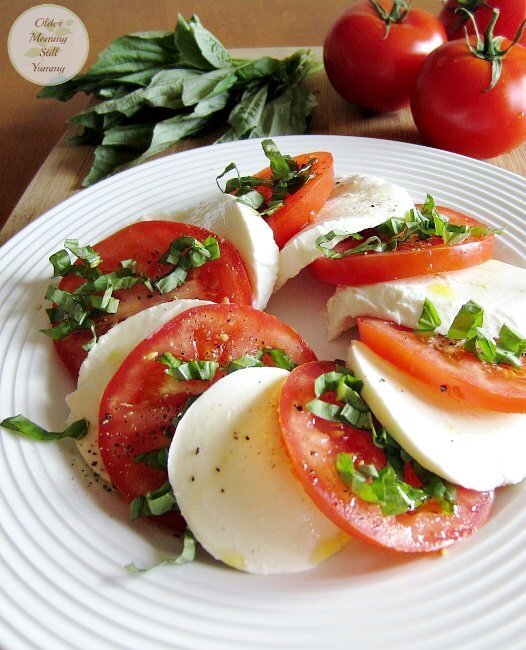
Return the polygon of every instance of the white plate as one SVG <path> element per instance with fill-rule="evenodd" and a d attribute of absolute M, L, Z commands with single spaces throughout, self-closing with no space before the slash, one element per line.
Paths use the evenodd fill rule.
<path fill-rule="evenodd" d="M 38 444 L 3 431 L 0 436 L 0 619 L 2 648 L 80 649 L 219 648 L 373 648 L 524 648 L 526 593 L 526 492 L 522 486 L 501 490 L 491 520 L 475 537 L 442 555 L 408 557 L 384 552 L 356 543 L 314 571 L 293 575 L 261 577 L 235 572 L 200 555 L 199 561 L 182 567 L 160 568 L 138 576 L 128 574 L 123 566 L 131 561 L 147 567 L 177 548 L 178 541 L 144 523 L 130 525 L 126 505 L 93 481 L 70 444 Z M 0 352 L 1 418 L 20 412 L 50 428 L 62 427 L 66 411 L 64 395 L 72 386 L 39 328 L 47 325 L 42 299 L 49 275 L 48 256 L 70 236 L 90 244 L 141 216 L 186 208 L 216 194 L 215 176 L 232 160 L 246 174 L 266 165 L 259 141 L 248 141 L 193 150 L 145 164 L 84 190 L 36 220 L 3 247 L 0 264 Z M 390 141 L 326 136 L 303 136 L 276 139 L 282 151 L 291 154 L 324 149 L 334 153 L 337 173 L 374 173 L 406 186 L 418 202 L 430 191 L 438 202 L 471 213 L 487 223 L 507 227 L 497 246 L 497 257 L 526 267 L 523 218 L 526 194 L 523 178 L 492 166 L 445 152 Z M 344 340 L 327 349 L 318 310 L 327 289 L 306 290 L 308 279 L 305 274 L 275 296 L 270 308 L 297 327 L 320 354 L 331 354 L 344 346 Z"/>

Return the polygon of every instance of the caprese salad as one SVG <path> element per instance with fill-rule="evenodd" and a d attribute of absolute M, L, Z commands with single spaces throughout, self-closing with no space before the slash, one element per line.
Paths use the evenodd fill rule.
<path fill-rule="evenodd" d="M 64 432 L 48 432 L 20 415 L 2 421 L 4 427 L 40 440 L 74 437 L 85 461 L 129 502 L 131 519 L 147 517 L 184 535 L 184 550 L 174 563 L 191 560 L 196 540 L 215 558 L 238 569 L 255 573 L 293 572 L 315 566 L 356 537 L 392 551 L 415 553 L 437 551 L 470 536 L 489 518 L 497 487 L 521 481 L 526 475 L 526 372 L 523 366 L 526 272 L 492 259 L 495 230 L 466 215 L 436 205 L 431 197 L 416 207 L 406 190 L 386 180 L 358 174 L 334 179 L 332 155 L 324 151 L 293 157 L 282 155 L 271 140 L 262 142 L 270 167 L 251 176 L 241 176 L 233 162 L 218 177 L 218 197 L 173 220 L 137 221 L 92 247 L 70 240 L 50 258 L 58 284 L 48 285 L 50 327 L 45 331 L 78 386 L 66 399 L 71 414 Z M 357 325 L 360 340 L 353 340 L 345 360 L 319 360 L 299 332 L 264 311 L 271 295 L 307 266 L 313 281 L 337 285 L 326 309 L 329 338 Z"/>

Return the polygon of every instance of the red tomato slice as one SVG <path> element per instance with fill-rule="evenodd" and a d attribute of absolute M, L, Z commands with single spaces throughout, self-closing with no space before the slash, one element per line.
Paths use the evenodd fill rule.
<path fill-rule="evenodd" d="M 188 235 L 202 241 L 213 234 L 220 246 L 220 258 L 189 271 L 187 279 L 180 287 L 167 294 L 151 293 L 143 283 L 126 290 L 116 291 L 114 295 L 121 301 L 116 315 L 101 315 L 96 322 L 96 333 L 100 336 L 117 323 L 140 311 L 156 304 L 171 301 L 175 298 L 191 298 L 220 302 L 225 300 L 245 305 L 252 305 L 252 292 L 246 272 L 238 252 L 228 241 L 200 227 L 168 221 L 144 221 L 135 223 L 121 230 L 94 246 L 103 259 L 99 267 L 105 274 L 117 270 L 122 260 L 133 259 L 137 261 L 136 270 L 155 280 L 166 274 L 171 267 L 159 263 L 159 258 L 168 248 L 172 241 L 184 235 Z M 90 330 L 79 330 L 55 342 L 57 352 L 75 380 L 81 364 L 88 353 L 81 347 L 92 339 Z M 72 291 L 82 284 L 83 280 L 69 275 L 60 282 L 59 289 Z"/>
<path fill-rule="evenodd" d="M 494 492 L 477 492 L 457 486 L 457 505 L 453 515 L 445 515 L 430 501 L 411 513 L 383 516 L 378 505 L 368 503 L 351 493 L 339 477 L 335 465 L 336 455 L 341 452 L 353 453 L 367 464 L 374 464 L 379 470 L 387 464 L 383 452 L 375 446 L 369 433 L 344 424 L 329 422 L 312 415 L 304 406 L 314 398 L 314 381 L 319 375 L 336 369 L 334 362 L 314 362 L 295 368 L 285 382 L 280 401 L 280 417 L 285 443 L 295 471 L 306 491 L 323 513 L 344 531 L 365 541 L 394 550 L 408 552 L 428 552 L 443 548 L 469 536 L 483 524 L 489 515 L 494 498 Z"/>
<path fill-rule="evenodd" d="M 526 412 L 526 366 L 516 369 L 509 365 L 482 362 L 474 355 L 466 352 L 460 347 L 450 345 L 451 341 L 441 336 L 423 337 L 391 323 L 371 318 L 358 318 L 358 327 L 361 340 L 379 355 L 403 371 L 433 387 L 447 399 L 456 398 L 478 407 L 503 412 Z"/>
<path fill-rule="evenodd" d="M 262 348 L 281 348 L 298 364 L 314 360 L 315 354 L 294 330 L 271 315 L 246 306 L 230 304 L 217 304 L 192 308 L 178 315 L 137 346 L 124 361 L 106 388 L 100 404 L 99 445 L 104 465 L 113 483 L 128 501 L 159 487 L 167 480 L 167 472 L 134 462 L 138 454 L 168 446 L 173 429 L 172 421 L 182 409 L 189 396 L 202 393 L 212 382 L 201 380 L 178 381 L 165 373 L 166 366 L 157 360 L 158 355 L 167 352 L 182 360 L 216 360 L 222 367 L 245 354 L 253 354 Z M 223 375 L 225 371 L 217 371 L 213 381 Z"/>
<path fill-rule="evenodd" d="M 334 163 L 332 155 L 327 152 L 314 152 L 293 157 L 299 166 L 307 164 L 314 158 L 316 162 L 312 166 L 311 172 L 313 176 L 307 183 L 296 192 L 287 196 L 284 205 L 266 220 L 273 231 L 275 240 L 280 249 L 284 246 L 287 241 L 313 220 L 331 194 L 334 180 Z M 259 178 L 270 178 L 272 174 L 270 166 L 254 175 Z M 264 187 L 256 188 L 266 196 L 270 193 Z"/>
<path fill-rule="evenodd" d="M 351 286 L 360 286 L 408 277 L 461 269 L 480 264 L 493 257 L 494 235 L 488 235 L 481 237 L 469 237 L 462 243 L 449 245 L 443 243 L 442 237 L 433 237 L 427 240 L 410 239 L 400 244 L 395 251 L 381 253 L 367 252 L 336 259 L 325 257 L 318 258 L 309 267 L 317 278 L 328 283 Z M 447 217 L 452 223 L 473 226 L 484 225 L 474 219 L 448 208 L 437 206 L 439 213 Z M 338 253 L 360 244 L 359 240 L 344 240 L 334 248 Z"/>

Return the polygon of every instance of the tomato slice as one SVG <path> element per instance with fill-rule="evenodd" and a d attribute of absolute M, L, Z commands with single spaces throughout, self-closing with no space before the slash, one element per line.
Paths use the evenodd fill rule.
<path fill-rule="evenodd" d="M 312 176 L 303 187 L 294 193 L 287 195 L 283 206 L 267 219 L 268 225 L 272 228 L 277 245 L 281 249 L 287 241 L 313 220 L 332 192 L 334 180 L 334 163 L 332 155 L 328 152 L 314 152 L 293 157 L 296 163 L 300 166 L 310 163 L 312 159 L 316 160 L 311 169 Z M 269 166 L 253 176 L 260 178 L 271 178 L 272 172 Z M 258 187 L 257 190 L 267 196 L 269 192 L 266 187 Z"/>
<path fill-rule="evenodd" d="M 136 271 L 156 280 L 168 272 L 170 267 L 159 262 L 160 257 L 168 248 L 172 241 L 184 235 L 188 235 L 202 241 L 212 234 L 217 239 L 220 249 L 220 257 L 190 271 L 185 282 L 175 290 L 165 294 L 153 293 L 143 284 L 138 284 L 130 289 L 117 291 L 113 294 L 120 300 L 119 309 L 116 315 L 102 315 L 96 319 L 95 331 L 99 337 L 117 323 L 140 311 L 156 304 L 171 301 L 176 298 L 192 298 L 219 302 L 225 300 L 246 305 L 252 305 L 252 293 L 248 277 L 238 252 L 228 241 L 200 227 L 168 221 L 142 221 L 126 227 L 94 246 L 102 259 L 99 269 L 105 273 L 117 270 L 121 261 L 132 259 L 136 260 Z M 92 339 L 90 330 L 78 330 L 55 342 L 57 352 L 75 380 L 87 353 L 83 346 Z M 73 276 L 66 276 L 59 284 L 60 289 L 73 292 L 84 280 Z"/>
<path fill-rule="evenodd" d="M 99 415 L 99 446 L 104 465 L 114 485 L 128 501 L 155 489 L 167 480 L 166 472 L 135 461 L 136 455 L 169 446 L 173 430 L 173 419 L 181 412 L 189 396 L 201 394 L 213 382 L 203 380 L 178 381 L 165 373 L 166 366 L 156 359 L 160 354 L 167 352 L 184 361 L 199 360 L 214 360 L 223 366 L 245 354 L 253 354 L 262 348 L 281 348 L 297 365 L 316 359 L 311 349 L 293 329 L 273 316 L 250 307 L 231 304 L 215 304 L 192 308 L 178 315 L 137 346 L 124 361 L 107 386 L 101 401 Z M 213 381 L 224 375 L 224 371 L 217 370 Z M 272 365 L 271 360 L 263 357 L 265 365 Z"/>
<path fill-rule="evenodd" d="M 313 415 L 306 409 L 306 404 L 315 397 L 314 382 L 321 374 L 335 370 L 335 363 L 323 361 L 306 364 L 293 370 L 285 382 L 280 399 L 280 419 L 285 443 L 295 471 L 306 491 L 324 514 L 348 534 L 380 546 L 403 552 L 429 552 L 448 546 L 470 535 L 482 525 L 489 515 L 494 498 L 494 492 L 477 492 L 457 486 L 455 513 L 451 515 L 444 514 L 432 500 L 411 513 L 383 516 L 378 505 L 369 503 L 354 495 L 339 477 L 335 463 L 336 455 L 341 452 L 352 453 L 366 464 L 374 464 L 379 470 L 387 464 L 383 451 L 375 446 L 370 433 L 347 425 L 327 421 Z M 410 480 L 410 472 L 406 472 L 406 480 Z"/>
<path fill-rule="evenodd" d="M 518 369 L 506 364 L 492 364 L 480 361 L 476 356 L 455 345 L 451 345 L 451 341 L 440 335 L 424 337 L 392 323 L 371 318 L 358 318 L 358 327 L 361 340 L 379 355 L 403 371 L 433 387 L 447 399 L 456 398 L 474 406 L 501 412 L 526 412 L 526 368 L 524 364 Z"/>
<path fill-rule="evenodd" d="M 462 243 L 449 245 L 444 243 L 441 237 L 432 237 L 428 240 L 410 239 L 400 244 L 396 250 L 382 253 L 369 252 L 333 259 L 322 257 L 315 260 L 309 267 L 316 278 L 329 283 L 350 286 L 360 286 L 408 277 L 461 269 L 480 264 L 493 257 L 494 236 L 490 234 L 480 237 L 469 237 Z M 437 207 L 439 213 L 445 216 L 454 224 L 464 224 L 470 226 L 479 226 L 484 225 L 474 219 L 449 208 Z M 341 253 L 358 245 L 359 241 L 351 239 L 341 242 L 333 249 Z"/>

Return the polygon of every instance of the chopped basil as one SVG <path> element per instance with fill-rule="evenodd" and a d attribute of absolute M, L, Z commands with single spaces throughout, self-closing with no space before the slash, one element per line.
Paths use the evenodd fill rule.
<path fill-rule="evenodd" d="M 447 333 L 447 338 L 458 340 L 462 340 L 470 337 L 471 333 L 482 326 L 484 313 L 482 307 L 471 300 L 463 305 L 455 317 Z"/>
<path fill-rule="evenodd" d="M 175 497 L 171 486 L 169 482 L 166 482 L 155 490 L 149 492 L 145 495 L 141 495 L 135 498 L 130 504 L 130 519 L 135 520 L 141 517 L 152 516 L 158 516 L 173 511 L 177 512 L 179 511 Z"/>
<path fill-rule="evenodd" d="M 112 295 L 115 291 L 129 289 L 139 283 L 143 284 L 151 291 L 156 290 L 163 295 L 175 289 L 185 282 L 189 271 L 221 256 L 217 240 L 211 236 L 206 238 L 202 243 L 190 236 L 183 236 L 173 241 L 160 260 L 161 264 L 173 265 L 172 269 L 154 284 L 148 276 L 137 273 L 135 260 L 129 259 L 121 261 L 119 269 L 106 274 L 97 268 L 103 260 L 91 246 L 80 247 L 77 240 L 66 240 L 63 249 L 50 256 L 54 277 L 76 276 L 84 278 L 85 282 L 73 291 L 66 291 L 52 285 L 48 286 L 45 298 L 55 303 L 55 307 L 47 311 L 52 327 L 40 331 L 55 340 L 61 339 L 77 329 L 86 329 L 92 331 L 92 339 L 84 348 L 89 350 L 97 340 L 94 319 L 101 314 L 117 314 L 120 301 Z M 73 263 L 69 253 L 77 257 L 77 263 Z"/>
<path fill-rule="evenodd" d="M 263 216 L 269 216 L 283 206 L 286 196 L 297 192 L 312 176 L 312 168 L 316 161 L 314 158 L 304 165 L 299 166 L 293 158 L 287 155 L 283 155 L 271 139 L 262 140 L 263 150 L 270 163 L 271 177 L 265 179 L 252 176 L 241 176 L 235 163 L 230 163 L 216 179 L 218 186 L 223 193 L 234 194 L 237 200 L 255 209 Z M 237 175 L 227 180 L 224 189 L 219 185 L 219 180 L 234 169 Z M 256 190 L 259 187 L 269 188 L 268 196 Z"/>
<path fill-rule="evenodd" d="M 513 354 L 519 357 L 526 351 L 526 340 L 504 323 L 499 333 L 497 343 L 500 349 Z"/>
<path fill-rule="evenodd" d="M 264 365 L 261 359 L 262 354 L 256 353 L 255 355 L 245 354 L 238 358 L 231 361 L 228 365 L 226 370 L 229 374 L 238 370 L 247 368 L 252 367 L 261 367 Z"/>
<path fill-rule="evenodd" d="M 137 455 L 135 458 L 135 462 L 145 464 L 153 468 L 164 470 L 167 471 L 168 451 L 168 447 L 162 447 L 164 448 L 157 449 Z"/>
<path fill-rule="evenodd" d="M 283 349 L 277 348 L 262 348 L 262 356 L 268 355 L 272 361 L 275 367 L 281 368 L 290 371 L 292 371 L 297 365 L 285 352 Z"/>
<path fill-rule="evenodd" d="M 145 572 L 161 566 L 168 566 L 183 565 L 195 560 L 197 544 L 197 542 L 193 534 L 187 527 L 184 534 L 183 548 L 179 556 L 165 560 L 147 569 L 139 568 L 133 563 L 128 564 L 124 567 L 128 572 L 136 574 Z"/>
<path fill-rule="evenodd" d="M 121 263 L 121 268 L 105 275 L 98 267 L 102 261 L 100 255 L 90 246 L 79 247 L 77 240 L 66 240 L 63 249 L 50 256 L 54 277 L 65 277 L 71 275 L 84 278 L 85 282 L 73 291 L 66 291 L 52 285 L 47 288 L 45 298 L 56 305 L 47 311 L 52 327 L 40 331 L 55 340 L 61 339 L 77 329 L 86 329 L 92 332 L 92 340 L 84 347 L 88 349 L 97 341 L 93 319 L 102 313 L 115 314 L 119 306 L 119 300 L 112 295 L 114 291 L 129 288 L 140 282 L 147 283 L 149 279 L 136 274 L 133 259 Z M 78 258 L 76 264 L 71 260 L 70 253 Z"/>
<path fill-rule="evenodd" d="M 356 458 L 353 454 L 343 453 L 338 454 L 335 461 L 338 473 L 343 482 L 350 487 L 353 493 L 365 501 L 379 506 L 384 516 L 401 514 L 412 511 L 427 502 L 428 496 L 422 489 L 413 487 L 399 479 L 394 469 L 389 465 L 379 470 L 370 465 L 355 464 Z"/>
<path fill-rule="evenodd" d="M 431 333 L 435 331 L 437 327 L 442 323 L 437 310 L 433 303 L 429 299 L 425 298 L 422 312 L 418 321 L 418 328 L 415 332 L 422 334 Z"/>
<path fill-rule="evenodd" d="M 502 326 L 496 342 L 483 331 L 484 311 L 480 305 L 470 300 L 462 306 L 456 315 L 448 331 L 446 338 L 459 341 L 464 341 L 464 349 L 478 357 L 481 361 L 493 364 L 501 363 L 519 368 L 521 364 L 521 356 L 526 350 L 526 339 L 523 339 L 506 324 Z M 441 322 L 435 306 L 426 297 L 422 314 L 419 320 L 419 329 L 415 330 L 416 333 L 425 334 L 432 333 Z M 430 321 L 426 327 L 422 327 L 425 321 Z"/>
<path fill-rule="evenodd" d="M 405 218 L 395 217 L 389 219 L 374 229 L 374 233 L 363 242 L 341 253 L 333 250 L 333 246 L 327 245 L 335 239 L 342 241 L 349 238 L 362 241 L 364 235 L 354 232 L 332 231 L 316 239 L 316 246 L 320 252 L 331 259 L 337 259 L 356 254 L 368 252 L 385 252 L 395 250 L 399 244 L 406 241 L 411 237 L 417 237 L 423 241 L 432 237 L 441 237 L 445 245 L 452 245 L 461 243 L 470 236 L 479 237 L 502 232 L 502 229 L 494 229 L 479 225 L 473 226 L 454 224 L 436 210 L 434 199 L 428 194 L 422 208 L 411 210 Z"/>
<path fill-rule="evenodd" d="M 217 260 L 220 256 L 220 251 L 217 239 L 211 236 L 208 237 L 202 242 L 190 236 L 182 236 L 173 241 L 166 252 L 162 255 L 159 261 L 163 264 L 175 266 L 171 271 L 154 283 L 154 287 L 162 294 L 170 292 L 183 284 L 187 277 L 189 270 L 197 268 L 210 261 Z"/>
<path fill-rule="evenodd" d="M 158 361 L 168 366 L 166 373 L 171 376 L 180 381 L 195 380 L 204 380 L 211 381 L 219 367 L 218 362 L 206 360 L 194 360 L 185 362 L 175 357 L 167 351 L 158 357 Z"/>
<path fill-rule="evenodd" d="M 437 476 L 421 468 L 400 446 L 389 434 L 385 427 L 377 428 L 370 410 L 360 395 L 363 385 L 362 381 L 354 377 L 350 371 L 344 367 L 338 366 L 337 370 L 319 375 L 314 384 L 315 399 L 306 404 L 307 410 L 316 416 L 330 421 L 346 423 L 354 427 L 370 431 L 374 444 L 385 452 L 387 466 L 380 469 L 363 463 L 357 464 L 354 454 L 340 453 L 335 458 L 337 472 L 342 480 L 349 486 L 353 493 L 367 502 L 379 505 L 384 516 L 400 514 L 416 509 L 431 498 L 436 498 L 445 513 L 451 512 L 454 504 L 454 488 Z M 423 484 L 421 488 L 416 488 L 403 481 L 406 462 L 411 462 L 415 471 Z M 325 393 L 335 393 L 336 398 L 344 406 L 320 399 Z"/>
<path fill-rule="evenodd" d="M 358 233 L 346 233 L 343 231 L 336 231 L 332 230 L 316 239 L 315 244 L 318 250 L 331 259 L 338 259 L 353 255 L 369 252 L 383 252 L 394 249 L 389 243 L 385 243 L 376 235 L 371 236 L 361 243 L 341 253 L 332 249 L 334 248 L 326 245 L 330 243 L 335 239 L 339 241 L 350 238 L 357 240 L 361 240 L 364 238 Z"/>
<path fill-rule="evenodd" d="M 348 424 L 356 428 L 370 430 L 372 426 L 371 412 L 359 394 L 363 386 L 363 382 L 355 378 L 350 371 L 344 368 L 323 374 L 316 379 L 314 387 L 315 399 L 306 404 L 307 410 L 317 417 L 328 420 Z M 319 398 L 329 392 L 335 392 L 338 401 L 343 402 L 343 407 Z"/>
<path fill-rule="evenodd" d="M 0 426 L 19 433 L 34 440 L 43 441 L 51 441 L 66 438 L 73 438 L 77 440 L 82 438 L 86 435 L 88 428 L 88 421 L 85 419 L 78 420 L 72 423 L 61 432 L 51 432 L 44 429 L 22 415 L 18 415 L 9 417 L 0 422 Z"/>
<path fill-rule="evenodd" d="M 424 468 L 418 463 L 391 437 L 384 426 L 379 429 L 373 426 L 372 433 L 373 441 L 375 445 L 384 451 L 388 464 L 392 468 L 399 480 L 403 480 L 405 465 L 407 463 L 411 463 L 413 470 L 422 483 L 421 488 L 428 497 L 436 500 L 445 514 L 453 514 L 453 508 L 456 502 L 456 487 L 435 474 Z"/>
<path fill-rule="evenodd" d="M 439 504 L 443 512 L 450 515 L 454 514 L 454 507 L 456 504 L 456 486 L 444 480 L 423 467 L 414 460 L 412 460 L 412 465 L 415 472 L 422 483 L 422 488 L 425 493 Z"/>
<path fill-rule="evenodd" d="M 275 367 L 282 368 L 290 371 L 294 369 L 297 365 L 283 349 L 277 348 L 261 348 L 252 354 L 245 354 L 229 362 L 223 369 L 229 374 L 238 370 L 251 367 L 263 367 L 265 364 L 263 359 L 267 355 Z"/>

